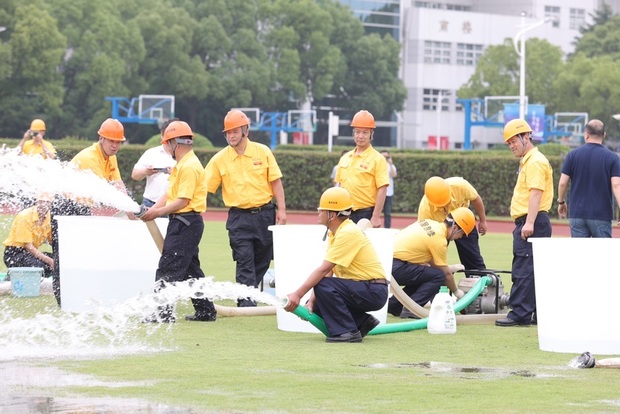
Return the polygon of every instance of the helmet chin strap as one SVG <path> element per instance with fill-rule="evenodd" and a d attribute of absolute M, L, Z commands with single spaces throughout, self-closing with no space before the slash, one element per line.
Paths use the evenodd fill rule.
<path fill-rule="evenodd" d="M 329 217 L 329 210 L 328 213 L 328 219 L 326 225 L 326 229 L 324 235 L 322 239 L 322 241 L 325 241 L 327 237 L 329 229 L 329 225 L 332 219 L 333 218 Z"/>

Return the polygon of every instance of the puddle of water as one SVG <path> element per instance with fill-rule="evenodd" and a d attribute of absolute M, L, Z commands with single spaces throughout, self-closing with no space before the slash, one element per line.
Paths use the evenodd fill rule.
<path fill-rule="evenodd" d="M 381 364 L 361 365 L 364 367 L 377 369 L 396 368 L 422 369 L 428 371 L 432 374 L 443 375 L 449 374 L 454 375 L 459 375 L 464 378 L 493 379 L 502 378 L 512 376 L 529 377 L 533 378 L 538 377 L 548 377 L 551 375 L 535 373 L 525 370 L 514 371 L 484 367 L 460 366 L 448 363 L 432 361 L 427 362 L 405 363 Z"/>

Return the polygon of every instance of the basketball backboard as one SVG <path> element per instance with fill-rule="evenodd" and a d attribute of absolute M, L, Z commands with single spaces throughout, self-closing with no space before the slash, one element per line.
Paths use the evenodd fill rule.
<path fill-rule="evenodd" d="M 251 123 L 250 125 L 252 126 L 258 125 L 260 121 L 260 109 L 256 107 L 240 107 L 238 108 L 231 108 L 231 110 L 239 110 L 243 112 L 249 119 Z"/>
<path fill-rule="evenodd" d="M 316 132 L 317 122 L 317 115 L 315 110 L 289 110 L 287 114 L 287 127 L 291 129 L 297 129 L 304 132 Z"/>
<path fill-rule="evenodd" d="M 138 102 L 138 112 L 137 114 L 138 118 L 143 119 L 157 120 L 158 122 L 162 122 L 175 116 L 175 95 L 139 95 Z"/>

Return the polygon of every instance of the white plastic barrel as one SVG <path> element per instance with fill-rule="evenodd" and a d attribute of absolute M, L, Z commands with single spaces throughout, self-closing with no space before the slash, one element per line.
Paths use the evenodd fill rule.
<path fill-rule="evenodd" d="M 620 319 L 617 306 L 620 289 L 620 278 L 617 271 L 620 267 L 620 239 L 562 238 L 532 238 L 534 262 L 539 346 L 541 350 L 554 352 L 579 354 L 586 351 L 596 354 L 609 355 L 620 355 Z"/>
<path fill-rule="evenodd" d="M 297 289 L 322 262 L 326 254 L 327 242 L 322 240 L 325 233 L 326 227 L 321 225 L 275 225 L 268 228 L 273 232 L 276 296 L 283 297 Z M 394 239 L 397 229 L 366 229 L 367 235 L 373 244 L 388 278 L 391 277 Z M 291 313 L 287 312 L 281 308 L 277 308 L 277 325 L 279 330 L 297 332 L 319 333 L 321 332 L 308 322 Z M 386 323 L 387 317 L 387 300 L 385 306 L 379 310 L 370 313 L 382 323 Z M 301 300 L 301 304 L 305 304 L 311 293 L 307 293 Z"/>
<path fill-rule="evenodd" d="M 155 280 L 155 273 L 160 257 L 160 253 L 144 222 L 113 217 L 89 216 L 58 216 L 59 243 L 61 286 L 61 306 L 64 311 L 79 312 L 92 310 L 97 306 L 111 306 L 125 301 L 143 292 L 152 292 Z M 155 219 L 161 232 L 165 236 L 168 219 Z"/>

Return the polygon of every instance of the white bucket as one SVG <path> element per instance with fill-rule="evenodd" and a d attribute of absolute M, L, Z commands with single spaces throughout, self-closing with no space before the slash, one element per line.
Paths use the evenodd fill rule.
<path fill-rule="evenodd" d="M 94 305 L 109 306 L 123 302 L 143 292 L 151 292 L 154 286 L 156 271 L 160 257 L 160 253 L 144 222 L 113 217 L 87 216 L 58 216 L 59 242 L 61 285 L 61 306 L 64 311 L 79 312 L 93 310 Z M 168 219 L 159 218 L 155 221 L 165 237 Z"/>
<path fill-rule="evenodd" d="M 539 345 L 541 350 L 555 352 L 579 354 L 586 351 L 596 354 L 611 355 L 620 354 L 620 319 L 617 306 L 620 289 L 620 279 L 617 271 L 620 267 L 620 239 L 562 238 L 532 238 L 534 263 Z"/>
<path fill-rule="evenodd" d="M 326 227 L 321 225 L 278 225 L 268 227 L 273 232 L 274 248 L 274 258 L 276 281 L 276 296 L 282 298 L 297 289 L 322 262 L 326 254 L 327 242 L 322 240 Z M 398 230 L 390 229 L 367 229 L 366 233 L 373 244 L 388 278 L 391 277 L 394 237 Z M 291 313 L 287 312 L 281 308 L 277 308 L 277 322 L 279 330 L 297 332 L 320 333 L 320 331 L 308 322 Z M 385 306 L 379 310 L 370 313 L 383 324 L 387 322 L 387 300 Z M 301 299 L 301 305 L 308 300 L 310 292 Z"/>

